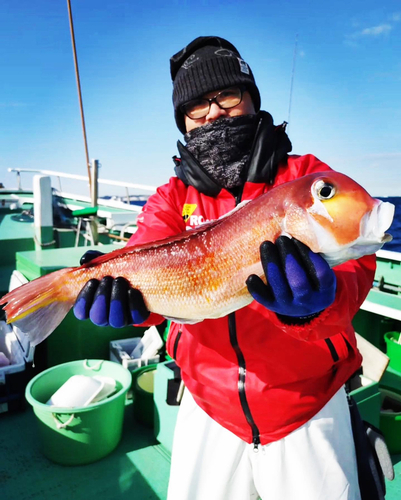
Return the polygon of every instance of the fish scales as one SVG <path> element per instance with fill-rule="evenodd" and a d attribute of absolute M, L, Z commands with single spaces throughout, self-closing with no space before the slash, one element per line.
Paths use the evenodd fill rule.
<path fill-rule="evenodd" d="M 376 251 L 392 237 L 386 233 L 394 214 L 394 206 L 373 198 L 360 186 L 347 176 L 330 171 L 311 174 L 277 187 L 213 222 L 204 224 L 195 230 L 149 244 L 123 248 L 97 258 L 81 267 L 64 269 L 33 281 L 5 295 L 0 301 L 5 307 L 8 322 L 14 322 L 28 334 L 34 345 L 50 334 L 72 306 L 85 283 L 92 278 L 100 279 L 106 276 L 125 277 L 131 286 L 140 290 L 150 311 L 185 322 L 196 322 L 204 319 L 221 317 L 250 303 L 253 299 L 246 289 L 246 279 L 251 274 L 263 275 L 259 252 L 260 244 L 266 240 L 274 241 L 282 234 L 297 238 L 314 251 L 320 253 L 332 266 Z"/>
<path fill-rule="evenodd" d="M 252 300 L 245 286 L 246 278 L 253 273 L 262 274 L 259 253 L 260 242 L 266 239 L 273 240 L 279 229 L 277 208 L 268 215 L 263 217 L 255 210 L 249 210 L 246 205 L 221 223 L 201 231 L 190 234 L 180 241 L 137 251 L 133 248 L 128 254 L 129 260 L 121 255 L 98 266 L 89 266 L 85 269 L 78 268 L 74 273 L 74 294 L 78 293 L 87 280 L 93 278 L 100 279 L 105 275 L 126 277 L 132 287 L 139 289 L 143 294 L 148 308 L 161 314 L 177 318 L 193 318 L 196 310 L 197 318 L 222 316 L 223 311 L 238 308 L 237 303 L 244 305 Z M 249 212 L 241 218 L 241 211 Z M 274 223 L 269 224 L 270 218 Z"/>

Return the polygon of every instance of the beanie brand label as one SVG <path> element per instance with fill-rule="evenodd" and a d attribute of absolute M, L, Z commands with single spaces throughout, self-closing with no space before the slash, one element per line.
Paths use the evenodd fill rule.
<path fill-rule="evenodd" d="M 196 54 L 192 54 L 182 65 L 182 68 L 187 69 L 193 64 L 197 61 L 199 60 L 199 58 Z"/>
<path fill-rule="evenodd" d="M 240 58 L 238 58 L 239 63 L 240 67 L 240 71 L 245 74 L 249 75 L 250 73 L 248 64 L 242 59 Z"/>

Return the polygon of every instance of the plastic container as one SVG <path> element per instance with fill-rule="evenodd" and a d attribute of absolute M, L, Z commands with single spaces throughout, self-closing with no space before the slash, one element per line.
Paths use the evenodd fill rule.
<path fill-rule="evenodd" d="M 139 368 L 133 372 L 133 411 L 135 420 L 140 423 L 149 427 L 154 427 L 154 380 L 157 364 L 154 364 Z"/>
<path fill-rule="evenodd" d="M 386 344 L 387 354 L 390 359 L 389 366 L 395 370 L 401 372 L 401 345 L 398 341 L 401 334 L 400 332 L 392 331 L 385 333 L 384 337 Z"/>
<path fill-rule="evenodd" d="M 133 371 L 140 367 L 145 366 L 152 365 L 160 362 L 160 356 L 159 351 L 163 346 L 163 342 L 155 326 L 151 328 L 147 330 L 142 338 L 134 337 L 134 338 L 115 340 L 110 343 L 110 360 L 118 362 L 131 371 Z"/>
<path fill-rule="evenodd" d="M 383 400 L 380 415 L 380 430 L 383 432 L 388 449 L 391 454 L 397 454 L 401 453 L 401 393 L 397 392 L 392 389 L 382 387 L 380 390 Z"/>
<path fill-rule="evenodd" d="M 33 360 L 34 348 L 30 346 L 29 340 L 25 337 L 21 331 L 14 326 L 5 324 L 5 321 L 0 321 L 0 351 L 3 362 L 0 368 L 0 413 L 21 410 L 25 409 L 26 403 L 24 396 L 26 386 L 29 380 L 33 375 Z"/>
<path fill-rule="evenodd" d="M 8 324 L 4 321 L 0 321 L 0 354 L 2 352 L 3 366 L 0 366 L 0 413 L 25 409 L 26 401 L 24 396 L 27 383 L 34 376 L 33 361 L 35 348 L 31 345 L 27 336 L 18 328 L 12 324 Z M 28 280 L 19 272 L 14 270 L 11 276 L 9 283 L 8 290 L 11 291 L 28 282 Z M 7 363 L 4 367 L 4 361 Z"/>
<path fill-rule="evenodd" d="M 116 381 L 110 377 L 104 377 L 81 375 L 73 375 L 52 395 L 47 404 L 59 407 L 66 407 L 70 408 L 83 407 L 106 398 L 116 390 Z"/>
<path fill-rule="evenodd" d="M 127 392 L 131 384 L 132 378 L 131 373 L 119 364 L 113 362 L 101 360 L 81 360 L 58 365 L 48 369 L 33 378 L 26 387 L 26 398 L 33 408 L 39 427 L 39 438 L 43 454 L 54 462 L 65 465 L 79 465 L 94 462 L 104 457 L 114 450 L 121 438 Z M 75 375 L 90 375 L 102 377 L 110 377 L 116 381 L 116 392 L 107 398 L 84 407 L 69 408 L 57 407 L 46 404 L 52 396 L 69 379 Z"/>

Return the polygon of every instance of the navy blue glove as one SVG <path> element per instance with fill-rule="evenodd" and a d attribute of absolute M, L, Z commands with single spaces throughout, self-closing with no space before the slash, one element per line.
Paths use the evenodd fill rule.
<path fill-rule="evenodd" d="M 261 261 L 267 281 L 267 285 L 256 275 L 250 275 L 246 282 L 249 292 L 255 300 L 274 312 L 280 317 L 290 317 L 295 320 L 289 323 L 297 323 L 296 318 L 308 321 L 332 304 L 335 298 L 336 286 L 336 276 L 325 260 L 318 254 L 314 253 L 305 245 L 296 239 L 280 236 L 274 244 L 267 241 L 263 242 L 260 248 Z"/>
<path fill-rule="evenodd" d="M 106 276 L 100 280 L 94 279 L 89 280 L 84 286 L 80 292 L 73 307 L 74 314 L 78 320 L 90 319 L 95 324 L 99 326 L 105 326 L 109 325 L 115 328 L 120 328 L 132 323 L 137 324 L 141 324 L 148 318 L 150 313 L 147 309 L 140 291 L 130 287 L 128 281 L 122 277 L 118 277 L 114 279 L 110 276 Z M 103 254 L 100 251 L 90 250 L 83 255 L 80 261 L 81 266 L 82 265 Z"/>

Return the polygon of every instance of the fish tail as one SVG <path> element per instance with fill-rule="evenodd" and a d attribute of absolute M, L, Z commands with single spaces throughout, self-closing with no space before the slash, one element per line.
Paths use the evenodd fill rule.
<path fill-rule="evenodd" d="M 0 304 L 7 304 L 2 308 L 6 311 L 7 323 L 12 323 L 24 333 L 29 339 L 33 346 L 37 345 L 53 332 L 55 328 L 59 325 L 73 305 L 75 298 L 70 288 L 66 283 L 68 274 L 76 268 L 65 268 L 36 279 L 11 291 L 0 299 Z"/>

